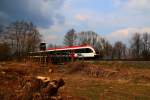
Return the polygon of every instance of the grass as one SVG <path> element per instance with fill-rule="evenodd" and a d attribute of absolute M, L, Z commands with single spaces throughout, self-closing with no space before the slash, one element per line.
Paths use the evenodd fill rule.
<path fill-rule="evenodd" d="M 54 65 L 56 66 L 50 65 L 50 67 L 45 68 L 41 67 L 37 67 L 38 65 L 31 64 L 13 63 L 2 65 L 3 67 L 0 68 L 0 79 L 2 80 L 0 86 L 0 97 L 4 97 L 4 100 L 9 100 L 9 96 L 11 99 L 11 95 L 12 96 L 10 91 L 14 91 L 16 86 L 17 89 L 18 87 L 18 77 L 20 78 L 27 74 L 30 75 L 39 75 L 48 76 L 52 79 L 64 78 L 66 84 L 65 85 L 60 91 L 60 93 L 64 99 L 65 100 L 77 100 L 150 100 L 150 62 L 141 61 L 143 62 L 117 61 L 95 61 L 91 62 L 84 62 L 70 63 L 66 65 Z M 89 74 L 84 73 L 85 69 L 87 69 L 91 67 L 93 68 L 96 67 L 100 68 L 100 72 L 101 76 L 99 77 L 95 77 L 87 75 Z M 53 73 L 49 73 L 48 71 L 51 67 L 54 70 Z M 111 74 L 111 71 L 117 71 L 113 74 Z M 3 74 L 5 70 L 5 75 L 3 75 Z M 8 85 L 5 84 L 7 83 Z"/>
<path fill-rule="evenodd" d="M 150 83 L 149 85 L 150 79 L 149 80 L 150 72 L 150 62 L 131 62 L 125 61 L 127 62 L 119 61 L 107 61 L 109 62 L 103 61 L 99 61 L 101 62 L 96 61 L 92 62 L 85 62 L 84 65 L 87 65 L 86 68 L 90 67 L 88 66 L 93 66 L 93 64 L 103 69 L 108 69 L 115 70 L 119 71 L 116 74 L 109 77 L 109 78 L 105 76 L 108 74 L 102 75 L 102 77 L 95 78 L 84 74 L 78 74 L 78 72 L 73 74 L 69 74 L 65 76 L 67 84 L 66 83 L 65 91 L 69 91 L 69 93 L 75 97 L 80 97 L 84 98 L 88 100 L 149 100 L 150 98 L 150 92 L 149 94 L 150 88 Z M 74 66 L 76 65 L 71 65 Z M 81 66 L 76 66 L 79 67 Z"/>
<path fill-rule="evenodd" d="M 149 69 L 150 67 L 150 61 L 93 61 L 92 63 L 96 65 L 108 67 L 119 67 L 132 68 L 136 68 Z"/>
<path fill-rule="evenodd" d="M 108 80 L 108 81 L 95 78 L 92 78 L 84 77 L 85 79 L 84 78 L 83 80 L 83 76 L 65 76 L 69 79 L 66 80 L 67 84 L 65 85 L 67 85 L 64 90 L 68 90 L 70 93 L 71 94 L 76 97 L 84 97 L 90 100 L 98 100 L 102 99 L 107 100 L 149 100 L 150 98 L 149 94 L 150 96 L 149 90 L 150 92 L 150 86 L 136 84 L 130 83 L 119 83 L 116 81 L 112 81 Z M 75 78 L 71 78 L 73 77 L 74 77 Z"/>

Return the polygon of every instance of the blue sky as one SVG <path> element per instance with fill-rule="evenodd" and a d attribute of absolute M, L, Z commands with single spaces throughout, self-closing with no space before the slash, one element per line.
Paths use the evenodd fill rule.
<path fill-rule="evenodd" d="M 13 21 L 18 20 L 23 20 L 32 21 L 38 28 L 43 36 L 43 41 L 49 43 L 57 44 L 61 44 L 63 41 L 63 37 L 66 32 L 70 29 L 73 28 L 78 32 L 83 31 L 87 31 L 91 30 L 96 32 L 97 33 L 101 36 L 106 38 L 107 39 L 111 42 L 116 42 L 114 41 L 120 40 L 126 43 L 128 43 L 132 35 L 136 32 L 140 32 L 141 34 L 145 32 L 150 32 L 150 5 L 149 7 L 150 0 L 1 0 L 0 3 L 0 24 L 6 24 Z"/>

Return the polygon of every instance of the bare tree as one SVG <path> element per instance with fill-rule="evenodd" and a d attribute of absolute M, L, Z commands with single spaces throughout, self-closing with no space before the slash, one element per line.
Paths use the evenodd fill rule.
<path fill-rule="evenodd" d="M 150 58 L 150 34 L 146 33 L 144 33 L 142 39 L 142 57 L 146 59 Z"/>
<path fill-rule="evenodd" d="M 121 42 L 122 41 L 117 41 L 114 46 L 113 50 L 115 51 L 113 52 L 115 57 L 118 59 L 125 58 L 126 52 L 126 45 Z"/>
<path fill-rule="evenodd" d="M 39 45 L 41 41 L 41 37 L 42 37 L 38 30 L 37 30 L 36 26 L 33 25 L 33 23 L 29 23 L 28 25 L 29 29 L 28 28 L 27 36 L 24 37 L 26 42 L 25 43 L 25 44 L 27 48 L 24 49 L 27 51 L 33 51 L 37 50 L 38 47 L 39 49 Z"/>
<path fill-rule="evenodd" d="M 132 56 L 135 58 L 140 58 L 141 56 L 141 44 L 142 46 L 141 35 L 139 33 L 135 33 L 132 38 L 131 43 Z"/>
<path fill-rule="evenodd" d="M 102 48 L 101 41 L 101 37 L 96 33 L 92 31 L 88 31 L 84 32 L 80 32 L 78 35 L 78 44 L 81 45 L 90 45 L 94 47 L 95 49 L 100 50 Z"/>
<path fill-rule="evenodd" d="M 67 46 L 71 46 L 76 45 L 77 34 L 76 33 L 74 29 L 69 30 L 65 35 L 64 38 L 64 44 Z"/>
<path fill-rule="evenodd" d="M 46 47 L 51 48 L 58 48 L 62 47 L 62 45 L 50 44 L 52 43 L 48 44 L 48 46 Z"/>
<path fill-rule="evenodd" d="M 98 36 L 99 35 L 92 31 L 85 31 L 87 32 L 82 32 L 78 34 L 79 40 L 79 44 L 84 45 L 86 44 L 94 46 L 96 44 Z"/>
<path fill-rule="evenodd" d="M 48 43 L 48 48 L 54 48 L 55 46 L 55 45 L 50 43 L 49 45 Z"/>
<path fill-rule="evenodd" d="M 14 54 L 18 57 L 20 57 L 24 55 L 28 52 L 30 51 L 34 51 L 37 47 L 39 44 L 41 40 L 41 36 L 40 34 L 34 25 L 30 22 L 21 21 L 17 21 L 12 23 L 6 28 L 7 41 L 11 46 L 11 50 L 13 51 L 12 53 Z"/>
<path fill-rule="evenodd" d="M 102 47 L 103 49 L 102 42 L 102 38 L 96 33 L 92 31 L 84 31 L 79 33 L 78 34 L 78 44 L 81 45 L 89 45 L 93 47 L 98 55 L 97 54 L 98 59 L 100 56 L 100 59 L 103 55 L 102 54 Z"/>
<path fill-rule="evenodd" d="M 104 38 L 103 37 L 101 41 L 102 47 L 102 48 L 100 52 L 100 56 L 101 54 L 103 58 L 106 59 L 112 59 L 113 57 L 113 48 L 111 44 L 108 42 L 110 41 L 108 41 Z"/>

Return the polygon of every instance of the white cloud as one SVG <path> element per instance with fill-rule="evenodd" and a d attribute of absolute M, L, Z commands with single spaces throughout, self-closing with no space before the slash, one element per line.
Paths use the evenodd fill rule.
<path fill-rule="evenodd" d="M 146 32 L 148 32 L 150 35 L 150 27 L 146 27 L 144 28 L 130 28 L 120 29 L 113 32 L 105 36 L 107 40 L 108 40 L 112 43 L 113 43 L 117 41 L 121 41 L 128 44 L 128 43 L 133 35 L 134 33 L 138 33 L 142 34 Z"/>
<path fill-rule="evenodd" d="M 60 30 L 59 27 L 53 28 L 55 26 L 52 26 L 48 28 L 38 28 L 43 37 L 43 42 L 45 42 L 49 44 L 50 43 L 56 44 L 60 44 L 62 36 L 61 35 L 60 33 L 59 35 Z"/>
<path fill-rule="evenodd" d="M 114 5 L 120 8 L 119 10 L 126 12 L 124 13 L 130 13 L 135 14 L 144 13 L 142 12 L 147 13 L 145 12 L 149 13 L 150 7 L 149 5 L 150 1 L 150 0 L 113 0 Z"/>
<path fill-rule="evenodd" d="M 74 17 L 78 20 L 81 21 L 85 21 L 89 20 L 91 16 L 83 14 L 78 14 Z"/>
<path fill-rule="evenodd" d="M 128 8 L 139 9 L 145 9 L 150 8 L 149 5 L 150 1 L 148 0 L 128 0 L 126 4 L 127 8 L 130 7 Z"/>
<path fill-rule="evenodd" d="M 58 38 L 58 36 L 53 34 L 49 34 L 51 35 L 44 37 L 47 39 L 45 40 L 56 41 Z"/>
<path fill-rule="evenodd" d="M 138 32 L 142 33 L 145 32 L 150 32 L 150 23 L 149 19 L 150 15 L 150 5 L 149 7 L 150 0 L 112 0 L 115 5 L 117 9 L 113 10 L 112 11 L 108 13 L 109 12 L 102 13 L 101 10 L 97 13 L 97 9 L 94 10 L 82 8 L 76 4 L 84 1 L 74 0 L 76 1 L 70 0 L 66 0 L 64 3 L 63 7 L 61 10 L 66 19 L 64 23 L 60 25 L 54 15 L 54 18 L 53 16 L 54 23 L 53 25 L 47 28 L 40 29 L 41 31 L 43 30 L 42 34 L 44 34 L 44 40 L 48 43 L 55 43 L 62 44 L 63 37 L 66 32 L 70 29 L 73 28 L 77 31 L 91 30 L 100 33 L 111 33 L 106 36 L 109 40 L 113 42 L 119 40 L 127 43 L 131 37 L 133 33 Z M 51 10 L 47 10 L 47 6 L 49 8 L 49 4 L 43 4 L 43 6 L 42 11 L 44 15 L 46 13 L 51 14 Z M 111 31 L 115 29 L 119 29 L 118 30 L 111 32 Z M 127 28 L 122 28 L 124 27 L 129 27 Z M 139 27 L 144 27 L 142 28 L 137 28 Z"/>
<path fill-rule="evenodd" d="M 53 26 L 49 26 L 48 28 L 44 28 L 40 27 L 38 28 L 40 32 L 43 36 L 43 42 L 45 42 L 49 44 L 49 43 L 61 45 L 63 43 L 63 39 L 64 35 L 68 30 L 72 28 L 71 26 L 72 26 L 69 22 L 68 24 L 65 20 L 65 23 L 61 24 L 59 24 L 56 20 Z"/>

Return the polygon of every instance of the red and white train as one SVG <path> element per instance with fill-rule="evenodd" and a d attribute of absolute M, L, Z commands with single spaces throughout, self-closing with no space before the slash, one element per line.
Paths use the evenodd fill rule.
<path fill-rule="evenodd" d="M 84 46 L 70 46 L 66 47 L 54 48 L 49 48 L 46 50 L 42 50 L 35 52 L 31 52 L 29 53 L 30 57 L 35 58 L 47 57 L 47 59 L 55 62 L 62 60 L 60 61 L 66 61 L 66 59 L 76 59 L 80 58 L 78 59 L 84 58 L 88 59 L 93 58 L 96 56 L 96 53 L 93 47 L 86 45 Z"/>
<path fill-rule="evenodd" d="M 50 48 L 47 50 L 45 51 L 51 53 L 53 53 L 51 54 L 55 53 L 59 55 L 60 54 L 61 55 L 65 55 L 66 54 L 76 58 L 82 58 L 95 57 L 96 53 L 94 49 L 95 48 L 93 48 L 90 46 L 86 46 L 88 45 L 84 46 L 72 46 L 68 47 L 56 48 Z"/>

